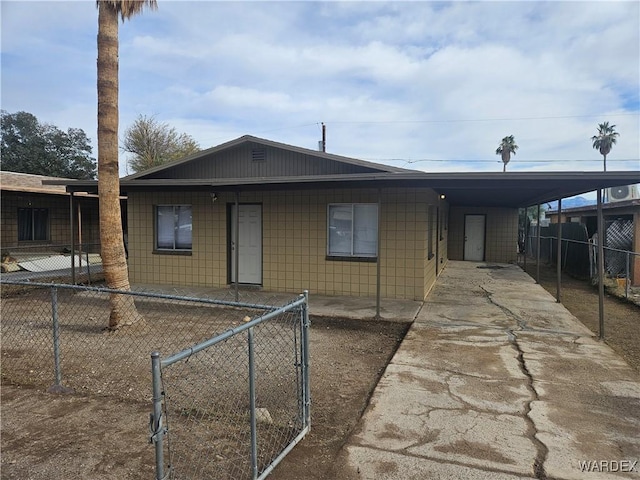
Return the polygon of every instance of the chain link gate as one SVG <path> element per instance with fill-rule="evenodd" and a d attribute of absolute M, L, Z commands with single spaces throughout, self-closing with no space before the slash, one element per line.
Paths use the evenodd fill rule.
<path fill-rule="evenodd" d="M 150 417 L 150 440 L 156 447 L 156 479 L 264 479 L 288 452 L 310 431 L 309 336 L 308 296 L 307 291 L 296 300 L 282 307 L 254 317 L 238 318 L 239 325 L 219 335 L 163 359 L 158 351 L 152 353 L 153 412 Z"/>

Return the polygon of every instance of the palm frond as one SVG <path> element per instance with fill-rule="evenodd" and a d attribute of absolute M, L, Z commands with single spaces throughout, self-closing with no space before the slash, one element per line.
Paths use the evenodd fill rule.
<path fill-rule="evenodd" d="M 598 135 L 591 137 L 593 148 L 598 150 L 602 153 L 604 152 L 609 153 L 611 147 L 617 143 L 617 137 L 620 135 L 615 130 L 616 125 L 609 125 L 609 122 L 605 122 L 598 125 Z"/>
<path fill-rule="evenodd" d="M 157 9 L 157 0 L 96 0 L 96 6 L 101 2 L 105 3 L 113 10 L 120 15 L 123 22 L 141 12 L 145 6 L 153 10 Z"/>
<path fill-rule="evenodd" d="M 515 154 L 517 149 L 519 148 L 515 141 L 514 135 L 511 135 L 504 137 L 496 150 L 496 154 L 502 154 L 503 152 L 507 152 Z"/>

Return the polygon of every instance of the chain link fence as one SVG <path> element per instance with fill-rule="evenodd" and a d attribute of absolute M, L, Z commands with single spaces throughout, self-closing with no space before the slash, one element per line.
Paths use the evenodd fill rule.
<path fill-rule="evenodd" d="M 593 283 L 598 278 L 598 248 L 596 238 L 588 239 L 583 241 L 564 237 L 563 232 L 561 256 L 561 269 L 580 278 L 589 278 Z M 606 277 L 615 279 L 622 288 L 624 296 L 627 300 L 630 296 L 633 265 L 637 262 L 640 252 L 630 251 L 630 244 L 621 244 L 628 249 L 621 249 L 604 246 L 604 272 Z M 554 265 L 557 261 L 557 231 L 555 236 L 540 235 L 540 261 Z M 537 238 L 535 233 L 527 238 L 527 255 L 533 258 L 537 258 Z M 620 245 L 619 241 L 616 245 Z"/>
<path fill-rule="evenodd" d="M 4 274 L 0 280 L 2 316 L 1 329 L 2 381 L 59 392 L 73 391 L 80 394 L 112 397 L 124 401 L 123 408 L 130 402 L 152 405 L 150 352 L 188 352 L 192 347 L 224 333 L 246 329 L 246 318 L 264 318 L 286 303 L 281 295 L 268 295 L 255 291 L 174 289 L 173 294 L 155 291 L 120 292 L 98 287 L 7 280 Z M 202 466 L 190 477 L 184 472 L 173 478 L 212 478 L 205 467 L 211 460 L 231 455 L 228 440 L 215 434 L 227 431 L 228 419 L 247 420 L 247 413 L 221 415 L 223 405 L 248 405 L 247 394 L 239 400 L 240 386 L 249 379 L 248 360 L 242 357 L 238 340 L 228 340 L 221 343 L 222 353 L 215 355 L 205 352 L 194 354 L 165 373 L 170 394 L 167 398 L 166 413 L 173 412 L 167 419 L 175 423 L 164 447 L 171 462 L 170 472 L 176 471 L 174 467 L 200 462 Z M 301 407 L 300 350 L 294 359 L 290 345 L 300 346 L 302 307 L 297 302 L 289 314 L 284 314 L 270 322 L 259 322 L 254 326 L 256 339 L 256 388 L 258 431 L 263 430 L 275 439 L 263 445 L 258 454 L 260 469 L 269 452 L 298 430 Z M 114 301 L 124 302 L 122 323 L 127 325 L 115 331 L 107 329 Z M 206 447 L 207 454 L 198 459 L 193 455 L 205 440 L 211 442 Z M 193 434 L 186 433 L 180 426 L 184 420 L 190 421 Z M 204 424 L 209 437 L 194 435 Z M 238 468 L 234 466 L 228 478 L 240 478 Z M 237 451 L 237 457 L 250 456 L 250 451 Z M 268 411 L 272 423 L 261 424 Z M 206 397 L 210 403 L 201 406 L 199 402 Z M 175 453 L 167 448 L 172 444 L 176 445 Z"/>
<path fill-rule="evenodd" d="M 253 318 L 246 317 L 242 325 L 197 345 L 161 359 L 157 351 L 152 356 L 153 371 L 154 413 L 152 420 L 152 438 L 156 448 L 156 478 L 195 479 L 264 479 L 290 449 L 301 440 L 310 428 L 310 416 L 308 334 L 309 324 L 306 295 L 285 306 Z"/>

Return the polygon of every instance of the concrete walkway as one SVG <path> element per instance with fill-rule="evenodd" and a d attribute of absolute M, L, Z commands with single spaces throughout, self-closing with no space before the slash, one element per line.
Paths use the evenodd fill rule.
<path fill-rule="evenodd" d="M 309 300 L 309 310 L 311 315 L 315 316 L 369 320 L 374 318 L 376 314 L 376 299 L 369 297 L 324 296 L 311 293 Z M 222 288 L 200 287 L 190 286 L 186 287 L 151 284 L 134 284 L 133 289 L 139 292 L 149 292 L 188 297 L 223 299 L 229 301 L 235 301 L 233 286 Z M 393 322 L 410 323 L 415 319 L 422 306 L 422 301 L 390 299 L 386 298 L 381 300 L 380 315 L 382 320 Z M 248 287 L 241 287 L 239 291 L 239 301 L 267 305 L 280 306 L 296 298 L 301 292 L 291 293 L 274 292 Z"/>
<path fill-rule="evenodd" d="M 361 421 L 341 453 L 343 478 L 374 479 L 488 479 L 539 478 L 575 479 L 640 478 L 640 376 L 541 287 L 517 266 L 450 261 L 382 378 Z"/>

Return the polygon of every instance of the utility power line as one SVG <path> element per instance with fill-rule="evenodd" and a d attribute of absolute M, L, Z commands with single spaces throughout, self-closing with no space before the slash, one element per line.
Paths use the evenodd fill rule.
<path fill-rule="evenodd" d="M 336 121 L 324 122 L 327 124 L 414 124 L 437 123 L 453 123 L 476 122 L 511 121 L 540 120 L 581 118 L 612 117 L 636 116 L 640 117 L 640 113 L 619 113 L 617 114 L 600 114 L 578 115 L 548 116 L 518 117 L 506 117 L 467 119 L 451 119 L 429 120 L 390 120 L 368 121 Z"/>
<path fill-rule="evenodd" d="M 459 162 L 470 163 L 502 163 L 501 159 L 456 159 L 413 159 L 391 158 L 362 158 L 365 160 L 376 162 L 402 162 L 406 164 L 410 164 L 424 162 L 442 162 L 455 163 Z M 529 163 L 545 163 L 568 162 L 597 162 L 602 163 L 602 159 L 538 159 L 526 160 L 518 159 L 512 162 L 520 164 Z M 640 162 L 640 159 L 607 159 L 612 162 Z"/>

